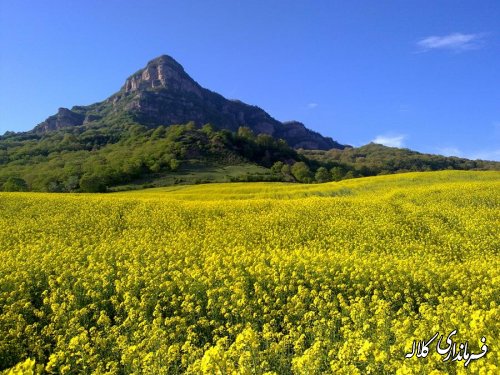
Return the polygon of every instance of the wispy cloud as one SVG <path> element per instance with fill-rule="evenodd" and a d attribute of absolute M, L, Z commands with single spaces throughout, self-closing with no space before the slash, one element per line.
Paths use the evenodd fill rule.
<path fill-rule="evenodd" d="M 397 135 L 393 136 L 389 135 L 379 135 L 375 138 L 371 142 L 384 145 L 390 147 L 397 147 L 399 148 L 404 147 L 404 142 L 407 136 L 403 135 Z"/>
<path fill-rule="evenodd" d="M 485 160 L 500 161 L 500 149 L 486 149 L 478 151 L 474 151 L 464 152 L 459 149 L 455 147 L 441 147 L 435 149 L 438 154 L 445 156 L 453 156 L 465 158 L 472 160 Z"/>
<path fill-rule="evenodd" d="M 462 156 L 462 153 L 458 148 L 454 147 L 441 147 L 436 150 L 440 155 L 447 156 L 454 156 L 458 157 Z"/>
<path fill-rule="evenodd" d="M 417 44 L 421 51 L 427 51 L 439 49 L 451 50 L 457 52 L 474 49 L 482 48 L 483 42 L 484 34 L 474 34 L 453 33 L 443 36 L 430 36 L 418 41 Z"/>
<path fill-rule="evenodd" d="M 307 105 L 308 109 L 313 109 L 317 107 L 318 107 L 319 104 L 314 102 L 309 103 Z"/>
<path fill-rule="evenodd" d="M 406 104 L 401 104 L 400 106 L 399 104 L 398 111 L 400 113 L 406 113 L 411 112 L 411 106 Z"/>
<path fill-rule="evenodd" d="M 500 149 L 495 149 L 497 150 L 486 150 L 474 153 L 467 158 L 469 158 L 473 160 L 479 159 L 484 160 L 496 161 L 500 161 Z"/>

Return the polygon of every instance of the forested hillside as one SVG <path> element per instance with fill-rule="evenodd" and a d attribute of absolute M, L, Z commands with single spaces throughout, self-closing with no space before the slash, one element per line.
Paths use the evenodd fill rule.
<path fill-rule="evenodd" d="M 499 163 L 479 161 L 430 155 L 372 144 L 360 148 L 328 151 L 294 150 L 283 140 L 274 138 L 266 134 L 255 135 L 249 127 L 240 127 L 237 132 L 216 128 L 209 124 L 199 127 L 193 123 L 152 128 L 122 120 L 115 124 L 103 126 L 79 126 L 42 133 L 8 133 L 0 138 L 0 188 L 5 191 L 98 192 L 179 184 L 192 184 L 208 182 L 247 181 L 294 181 L 306 183 L 336 181 L 348 178 L 414 171 L 425 171 L 449 169 L 474 170 L 499 169 Z"/>

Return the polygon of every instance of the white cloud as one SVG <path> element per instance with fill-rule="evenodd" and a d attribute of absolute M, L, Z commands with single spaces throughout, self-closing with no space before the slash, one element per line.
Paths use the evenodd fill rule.
<path fill-rule="evenodd" d="M 455 147 L 443 147 L 441 148 L 437 148 L 436 151 L 439 155 L 448 156 L 453 156 L 470 159 L 471 160 L 479 160 L 477 159 L 483 160 L 500 161 L 500 149 L 486 150 L 479 151 L 473 152 L 463 152 Z"/>
<path fill-rule="evenodd" d="M 317 107 L 318 107 L 319 104 L 318 103 L 310 102 L 312 103 L 308 103 L 307 106 L 309 109 L 313 109 Z"/>
<path fill-rule="evenodd" d="M 402 104 L 400 106 L 399 104 L 398 111 L 400 113 L 406 113 L 411 112 L 411 107 L 410 105 Z"/>
<path fill-rule="evenodd" d="M 420 47 L 422 51 L 427 51 L 435 49 L 444 49 L 456 51 L 462 51 L 480 48 L 482 44 L 483 34 L 471 34 L 454 33 L 443 36 L 430 36 L 423 39 L 417 42 L 417 46 Z"/>
<path fill-rule="evenodd" d="M 387 135 L 380 135 L 371 141 L 371 142 L 384 145 L 390 147 L 395 147 L 399 148 L 404 147 L 404 141 L 407 137 L 404 135 L 389 136 Z"/>
<path fill-rule="evenodd" d="M 462 156 L 462 152 L 459 149 L 455 147 L 441 147 L 443 148 L 438 148 L 437 151 L 440 155 L 447 156 L 454 156 L 458 157 Z"/>
<path fill-rule="evenodd" d="M 478 152 L 473 154 L 468 157 L 469 158 L 473 160 L 478 160 L 476 159 L 495 161 L 500 161 L 500 149 L 495 149 L 497 150 L 486 150 Z"/>

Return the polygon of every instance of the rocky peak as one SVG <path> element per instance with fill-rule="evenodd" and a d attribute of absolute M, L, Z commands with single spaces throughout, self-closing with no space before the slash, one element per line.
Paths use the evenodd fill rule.
<path fill-rule="evenodd" d="M 229 100 L 218 94 L 202 87 L 187 74 L 179 63 L 169 56 L 163 55 L 150 61 L 145 67 L 129 77 L 120 91 L 104 101 L 87 106 L 78 106 L 71 109 L 61 108 L 57 113 L 35 127 L 35 132 L 45 132 L 75 126 L 85 126 L 99 121 L 103 127 L 109 122 L 115 122 L 118 115 L 125 114 L 136 123 L 152 127 L 163 125 L 179 124 L 193 121 L 199 126 L 210 122 L 219 128 L 237 131 L 240 126 L 248 126 L 256 134 L 262 133 L 286 140 L 293 148 L 319 149 L 344 148 L 344 146 L 305 127 L 303 123 L 295 122 L 283 123 L 275 119 L 261 108 L 243 103 L 237 100 Z"/>
<path fill-rule="evenodd" d="M 147 66 L 131 76 L 127 79 L 122 89 L 126 93 L 145 90 L 166 89 L 174 91 L 192 92 L 199 96 L 202 96 L 202 88 L 186 73 L 181 65 L 171 57 L 166 55 L 162 55 L 150 61 Z"/>
<path fill-rule="evenodd" d="M 57 130 L 62 128 L 80 125 L 84 122 L 85 116 L 79 113 L 74 112 L 66 108 L 59 108 L 57 114 L 49 117 L 43 122 L 37 125 L 34 130 L 40 132 L 44 132 L 53 130 Z"/>
<path fill-rule="evenodd" d="M 295 148 L 312 149 L 322 149 L 326 150 L 334 148 L 341 149 L 345 148 L 345 146 L 335 141 L 329 137 L 325 137 L 320 134 L 309 129 L 302 123 L 297 121 L 290 121 L 282 123 L 282 130 L 280 136 L 288 141 L 288 143 Z"/>

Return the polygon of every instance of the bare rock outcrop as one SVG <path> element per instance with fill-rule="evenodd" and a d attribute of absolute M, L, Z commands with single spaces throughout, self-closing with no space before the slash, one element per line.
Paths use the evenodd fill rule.
<path fill-rule="evenodd" d="M 62 129 L 62 128 L 80 125 L 82 125 L 85 119 L 85 115 L 78 113 L 72 111 L 66 108 L 59 108 L 58 113 L 48 118 L 43 122 L 37 125 L 34 130 L 38 132 L 44 132 Z"/>

